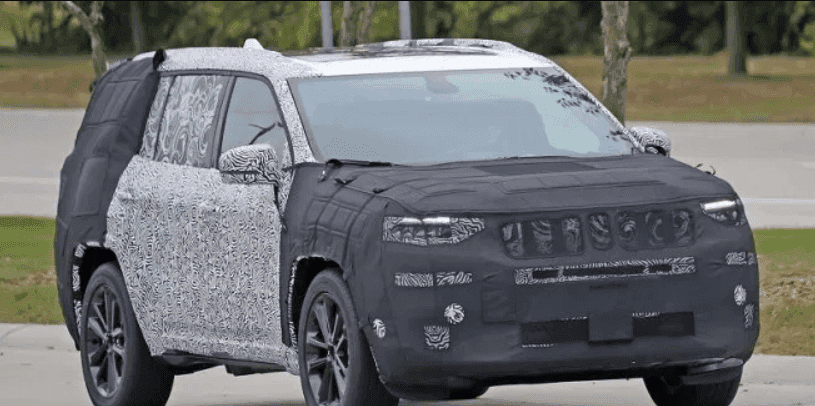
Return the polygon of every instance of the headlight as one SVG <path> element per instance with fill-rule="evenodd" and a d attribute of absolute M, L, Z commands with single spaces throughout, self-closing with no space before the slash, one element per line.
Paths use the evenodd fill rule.
<path fill-rule="evenodd" d="M 385 217 L 383 224 L 383 240 L 422 246 L 460 243 L 468 238 L 481 231 L 485 228 L 484 220 L 480 218 L 434 217 L 420 218 L 408 217 Z"/>
<path fill-rule="evenodd" d="M 733 226 L 738 226 L 746 224 L 746 219 L 741 201 L 738 199 L 721 199 L 718 200 L 702 203 L 700 205 L 704 213 L 718 222 Z"/>

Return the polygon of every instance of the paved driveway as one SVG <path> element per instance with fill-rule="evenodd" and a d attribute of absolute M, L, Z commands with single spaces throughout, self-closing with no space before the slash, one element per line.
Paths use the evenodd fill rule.
<path fill-rule="evenodd" d="M 50 405 L 90 405 L 82 378 L 79 353 L 75 351 L 65 326 L 20 325 L 0 324 L 0 405 L 7 406 Z M 305 405 L 298 378 L 287 373 L 280 373 L 234 377 L 226 373 L 222 366 L 189 375 L 177 377 L 168 405 L 276 406 Z M 496 406 L 522 405 L 535 406 L 575 406 L 592 405 L 653 406 L 641 379 L 530 385 L 515 385 L 494 387 L 478 400 L 451 402 L 400 402 L 402 406 L 424 405 L 445 406 L 449 405 Z M 733 406 L 781 406 L 794 405 L 815 406 L 815 357 L 788 357 L 755 355 L 746 365 L 740 389 Z"/>

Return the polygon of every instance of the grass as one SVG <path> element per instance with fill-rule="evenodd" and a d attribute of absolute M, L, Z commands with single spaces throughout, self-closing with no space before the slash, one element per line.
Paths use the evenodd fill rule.
<path fill-rule="evenodd" d="M 760 311 L 761 333 L 756 351 L 765 354 L 815 356 L 815 229 L 790 230 L 786 229 L 754 230 L 761 275 L 761 292 Z M 12 216 L 0 216 L 0 322 L 13 323 L 63 323 L 62 314 L 58 303 L 53 262 L 53 239 L 55 223 L 52 219 Z"/>
<path fill-rule="evenodd" d="M 626 120 L 658 121 L 749 122 L 815 122 L 815 58 L 776 56 L 753 57 L 748 60 L 749 76 L 733 77 L 726 75 L 726 53 L 712 56 L 635 57 L 629 65 L 629 87 L 626 110 Z M 92 67 L 89 56 L 39 56 L 6 54 L 0 56 L 0 107 L 35 108 L 85 108 L 89 99 L 89 85 L 93 79 Z M 553 58 L 596 95 L 601 95 L 602 79 L 602 58 L 595 56 L 571 56 Z M 109 61 L 121 58 L 109 56 Z"/>
<path fill-rule="evenodd" d="M 815 122 L 815 58 L 805 58 L 778 56 L 754 57 L 748 59 L 748 77 L 731 77 L 726 74 L 726 53 L 711 56 L 635 57 L 629 65 L 629 71 L 626 120 L 656 121 L 745 122 Z M 563 57 L 554 59 L 599 98 L 602 87 L 602 57 Z"/>
<path fill-rule="evenodd" d="M 53 241 L 55 222 L 51 219 L 16 216 L 0 216 L 0 322 L 13 323 L 39 323 L 50 324 L 64 322 L 57 297 L 56 278 L 53 259 Z"/>
<path fill-rule="evenodd" d="M 766 354 L 815 356 L 815 229 L 775 229 L 754 231 L 760 267 L 761 283 L 760 314 L 761 332 L 757 351 Z"/>

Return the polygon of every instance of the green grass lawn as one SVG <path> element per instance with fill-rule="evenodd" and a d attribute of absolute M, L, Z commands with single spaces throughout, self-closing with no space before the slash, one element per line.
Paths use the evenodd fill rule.
<path fill-rule="evenodd" d="M 731 77 L 726 74 L 727 54 L 718 54 L 710 56 L 635 57 L 629 65 L 629 73 L 626 115 L 627 120 L 726 122 L 815 122 L 815 58 L 776 56 L 754 57 L 748 59 L 748 75 L 743 77 Z M 602 57 L 565 57 L 554 59 L 599 98 L 602 86 Z"/>
<path fill-rule="evenodd" d="M 53 242 L 55 223 L 53 219 L 14 216 L 12 217 L 0 216 L 0 322 L 15 323 L 63 323 L 62 315 L 57 298 L 56 278 L 53 260 Z"/>
<path fill-rule="evenodd" d="M 748 77 L 731 77 L 726 74 L 726 53 L 710 56 L 635 57 L 629 66 L 629 88 L 626 111 L 626 120 L 734 122 L 815 122 L 815 58 L 776 56 L 753 57 L 748 59 Z M 89 85 L 93 78 L 90 56 L 34 56 L 6 54 L 0 56 L 0 107 L 85 108 L 89 99 Z M 572 56 L 553 58 L 597 96 L 601 94 L 602 58 L 597 56 Z M 120 59 L 124 56 L 109 56 L 110 60 Z"/>
<path fill-rule="evenodd" d="M 761 332 L 757 352 L 766 354 L 815 356 L 815 229 L 794 230 L 772 229 L 754 231 L 759 259 L 761 282 L 761 293 L 760 312 Z M 0 322 L 15 323 L 63 323 L 62 316 L 58 305 L 53 259 L 54 220 L 41 218 L 0 216 Z"/>

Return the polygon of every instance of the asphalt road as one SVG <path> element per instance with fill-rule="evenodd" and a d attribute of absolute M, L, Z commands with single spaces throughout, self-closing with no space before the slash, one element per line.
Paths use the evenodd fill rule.
<path fill-rule="evenodd" d="M 730 182 L 743 199 L 751 225 L 755 228 L 782 227 L 815 227 L 815 124 L 757 124 L 642 122 L 629 122 L 628 126 L 648 126 L 666 131 L 674 144 L 673 157 L 690 165 L 702 164 L 715 168 L 717 175 Z M 22 214 L 55 217 L 60 168 L 65 158 L 71 151 L 77 130 L 82 120 L 83 110 L 26 110 L 0 109 L 0 214 Z"/>
<path fill-rule="evenodd" d="M 90 405 L 81 374 L 79 353 L 75 351 L 64 326 L 20 325 L 0 324 L 0 406 L 53 405 Z M 177 378 L 168 405 L 290 406 L 305 405 L 298 378 L 284 372 L 280 373 L 232 377 L 220 367 Z M 399 405 L 458 405 L 503 406 L 514 405 L 551 406 L 605 405 L 644 406 L 653 405 L 640 379 L 493 387 L 478 400 L 450 402 L 416 402 L 402 401 Z M 733 406 L 781 406 L 794 405 L 815 406 L 815 357 L 790 357 L 756 355 L 746 364 L 742 383 Z"/>

